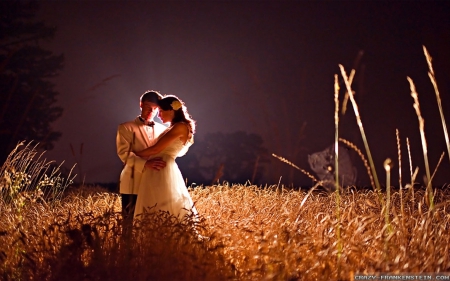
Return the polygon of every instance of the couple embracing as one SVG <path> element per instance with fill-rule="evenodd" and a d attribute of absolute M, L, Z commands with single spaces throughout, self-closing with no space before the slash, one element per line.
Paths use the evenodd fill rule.
<path fill-rule="evenodd" d="M 120 177 L 120 190 L 122 202 L 122 212 L 125 225 L 130 226 L 133 220 L 137 218 L 146 210 L 153 212 L 161 210 L 169 213 L 182 219 L 185 215 L 192 213 L 197 216 L 197 213 L 180 171 L 175 161 L 176 157 L 184 155 L 192 144 L 195 131 L 195 122 L 191 117 L 182 101 L 174 95 L 163 96 L 156 91 L 147 91 L 140 97 L 140 104 L 141 114 L 133 120 L 119 125 L 116 138 L 117 154 L 124 164 Z M 169 123 L 169 128 L 152 120 L 157 114 L 163 123 Z"/>

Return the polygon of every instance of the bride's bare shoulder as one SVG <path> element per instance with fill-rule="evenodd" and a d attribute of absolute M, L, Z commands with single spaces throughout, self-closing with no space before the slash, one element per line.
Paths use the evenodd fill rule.
<path fill-rule="evenodd" d="M 173 129 L 175 134 L 179 135 L 184 144 L 189 138 L 190 140 L 190 130 L 189 125 L 183 122 L 180 122 L 173 124 L 172 129 L 172 131 Z"/>
<path fill-rule="evenodd" d="M 174 124 L 173 125 L 174 130 L 176 127 L 178 131 L 179 130 L 186 130 L 187 128 L 188 132 L 190 128 L 189 124 L 188 124 L 184 122 L 179 122 Z"/>

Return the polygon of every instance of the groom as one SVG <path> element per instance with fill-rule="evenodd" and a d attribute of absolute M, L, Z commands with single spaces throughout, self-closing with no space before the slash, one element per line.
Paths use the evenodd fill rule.
<path fill-rule="evenodd" d="M 152 121 L 158 112 L 158 102 L 163 96 L 156 91 L 146 91 L 140 98 L 140 104 L 141 114 L 133 120 L 119 125 L 116 139 L 117 153 L 119 157 L 124 164 L 123 169 L 120 175 L 120 191 L 122 202 L 122 212 L 125 232 L 132 224 L 135 206 L 138 192 L 140 188 L 148 188 L 145 182 L 141 182 L 141 178 L 145 168 L 159 170 L 165 167 L 166 163 L 160 158 L 154 158 L 149 160 L 136 156 L 135 152 L 140 151 L 156 143 L 157 137 L 167 128 L 163 125 Z"/>

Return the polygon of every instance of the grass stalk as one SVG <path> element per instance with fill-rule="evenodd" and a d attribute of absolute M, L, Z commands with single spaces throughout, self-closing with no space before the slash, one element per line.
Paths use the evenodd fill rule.
<path fill-rule="evenodd" d="M 436 173 L 438 168 L 440 165 L 442 161 L 444 156 L 445 156 L 445 152 L 442 152 L 441 156 L 440 157 L 437 165 L 434 171 L 433 172 L 432 176 L 431 174 L 431 179 L 433 179 Z"/>
<path fill-rule="evenodd" d="M 402 174 L 401 155 L 401 149 L 400 140 L 399 131 L 400 130 L 396 129 L 396 136 L 398 155 L 399 175 L 399 187 L 400 203 L 400 207 L 402 219 L 402 226 L 404 226 L 404 204 L 403 200 L 402 181 Z"/>
<path fill-rule="evenodd" d="M 312 174 L 301 168 L 296 165 L 290 161 L 285 158 L 282 157 L 275 154 L 272 154 L 272 156 L 294 168 L 298 170 L 310 178 L 315 182 L 319 182 L 318 181 Z"/>
<path fill-rule="evenodd" d="M 384 162 L 384 166 L 386 173 L 386 195 L 385 214 L 385 222 L 389 235 L 392 233 L 392 229 L 389 217 L 390 209 L 390 183 L 390 179 L 392 166 L 392 162 L 390 158 L 387 158 Z"/>
<path fill-rule="evenodd" d="M 392 166 L 392 162 L 390 158 L 387 158 L 384 162 L 383 166 L 384 166 L 386 173 L 386 202 L 384 208 L 385 225 L 384 229 L 387 231 L 387 235 L 385 232 L 384 235 L 385 235 L 384 240 L 384 252 L 383 254 L 385 261 L 388 261 L 389 255 L 389 241 L 391 236 L 393 232 L 389 217 L 390 213 L 390 179 L 391 170 Z"/>
<path fill-rule="evenodd" d="M 345 144 L 349 147 L 353 149 L 358 155 L 361 159 L 365 167 L 369 177 L 372 187 L 375 186 L 374 180 L 372 175 L 371 170 L 366 158 L 365 157 L 361 150 L 353 143 L 345 139 L 341 138 L 339 138 L 339 141 L 343 142 Z"/>
<path fill-rule="evenodd" d="M 425 122 L 421 114 L 419 101 L 418 96 L 413 80 L 409 77 L 407 77 L 408 83 L 409 81 L 411 91 L 411 95 L 414 100 L 413 106 L 415 110 L 418 117 L 419 123 L 419 128 L 421 137 L 423 153 L 427 180 L 426 185 L 427 186 L 426 191 L 429 199 L 428 202 L 430 209 L 433 210 L 434 208 L 434 203 L 431 178 L 429 166 L 426 138 L 425 136 L 424 125 Z"/>
<path fill-rule="evenodd" d="M 335 175 L 336 211 L 336 216 L 337 222 L 336 227 L 337 247 L 338 255 L 337 253 L 338 276 L 340 275 L 340 260 L 342 253 L 341 229 L 340 208 L 340 196 L 339 173 L 339 153 L 338 149 L 339 135 L 338 127 L 339 129 L 339 86 L 338 77 L 337 73 L 334 77 L 335 79 L 334 83 L 334 87 L 335 93 L 334 91 L 335 111 L 334 117 L 335 125 L 335 142 L 334 140 L 335 146 Z"/>
<path fill-rule="evenodd" d="M 339 195 L 339 188 L 340 190 L 339 181 L 339 169 L 338 162 L 339 164 L 338 157 L 339 157 L 338 150 L 339 135 L 338 131 L 339 119 L 339 90 L 338 75 L 335 75 L 335 81 L 334 85 L 335 93 L 334 91 L 335 112 L 334 116 L 335 128 L 335 142 L 334 140 L 335 148 L 335 179 L 335 183 L 336 193 L 338 197 Z"/>
<path fill-rule="evenodd" d="M 344 97 L 342 105 L 342 114 L 344 115 L 347 109 L 347 105 L 349 97 L 349 95 L 347 91 L 344 96 Z M 349 76 L 349 82 L 350 86 L 352 84 L 355 73 L 356 72 L 355 69 L 352 69 Z"/>
<path fill-rule="evenodd" d="M 357 104 L 354 98 L 353 91 L 352 91 L 350 83 L 344 68 L 342 65 L 339 65 L 341 72 L 342 75 L 348 91 L 354 110 L 357 121 L 357 124 L 360 130 L 361 134 L 363 140 L 367 155 L 370 165 L 372 174 L 374 178 L 376 192 L 378 193 L 379 198 L 380 202 L 382 202 L 381 197 L 381 190 L 376 171 L 374 163 L 371 154 L 366 136 L 364 130 L 364 129 L 359 112 Z"/>
<path fill-rule="evenodd" d="M 400 191 L 402 188 L 402 176 L 401 153 L 401 149 L 400 140 L 399 131 L 400 130 L 396 129 L 396 136 L 397 146 L 398 156 L 399 174 L 399 185 Z"/>
<path fill-rule="evenodd" d="M 414 201 L 414 185 L 415 177 L 413 173 L 413 169 L 412 162 L 410 146 L 409 138 L 406 138 L 407 148 L 409 160 L 410 172 L 411 180 L 410 185 L 410 189 L 412 197 L 413 203 Z"/>
<path fill-rule="evenodd" d="M 424 53 L 426 58 L 429 69 L 428 75 L 434 88 L 441 119 L 445 138 L 447 146 L 448 153 L 449 159 L 450 161 L 450 144 L 448 132 L 444 115 L 442 107 L 442 104 L 435 76 L 434 70 L 432 64 L 432 58 L 427 50 L 425 46 L 423 46 Z"/>

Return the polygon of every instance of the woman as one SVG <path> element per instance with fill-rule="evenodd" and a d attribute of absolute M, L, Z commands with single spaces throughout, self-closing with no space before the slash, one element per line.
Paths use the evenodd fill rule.
<path fill-rule="evenodd" d="M 146 169 L 141 180 L 148 181 L 147 188 L 142 188 L 139 190 L 135 212 L 135 217 L 143 213 L 145 208 L 151 212 L 160 210 L 167 211 L 171 214 L 177 216 L 181 219 L 192 212 L 193 214 L 197 215 L 197 211 L 193 206 L 193 202 L 189 194 L 181 173 L 175 161 L 176 157 L 184 155 L 193 141 L 193 135 L 195 131 L 195 122 L 188 113 L 182 101 L 175 96 L 169 95 L 158 101 L 159 109 L 159 116 L 163 123 L 170 123 L 170 126 L 159 136 L 157 141 L 154 145 L 136 153 L 138 156 L 150 159 L 156 157 L 161 157 L 166 163 L 166 167 L 159 170 L 150 169 Z"/>

